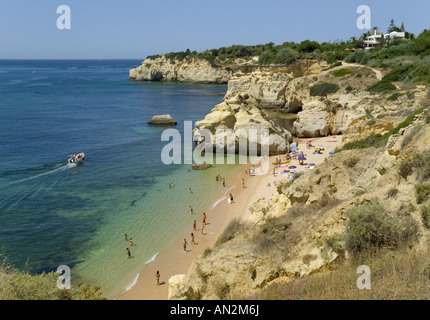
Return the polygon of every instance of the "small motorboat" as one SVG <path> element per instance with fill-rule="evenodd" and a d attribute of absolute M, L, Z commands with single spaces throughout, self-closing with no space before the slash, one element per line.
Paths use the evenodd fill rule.
<path fill-rule="evenodd" d="M 84 153 L 74 153 L 74 154 L 69 156 L 68 163 L 73 163 L 77 165 L 78 165 L 82 164 L 85 159 L 85 157 Z"/>

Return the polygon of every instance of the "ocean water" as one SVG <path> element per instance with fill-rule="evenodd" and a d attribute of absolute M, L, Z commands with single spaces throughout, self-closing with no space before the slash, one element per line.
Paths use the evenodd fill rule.
<path fill-rule="evenodd" d="M 161 160 L 161 150 L 168 143 L 161 141 L 161 134 L 165 128 L 150 126 L 146 123 L 153 115 L 169 113 L 179 122 L 175 128 L 183 133 L 183 120 L 201 120 L 223 97 L 211 94 L 226 92 L 226 85 L 199 85 L 132 82 L 128 80 L 128 70 L 141 64 L 140 60 L 75 61 L 71 60 L 36 61 L 0 60 L 0 248 L 16 268 L 24 268 L 27 262 L 34 273 L 56 270 L 59 265 L 68 265 L 72 272 L 72 283 L 83 282 L 101 286 L 107 297 L 113 298 L 124 289 L 124 280 L 137 273 L 145 263 L 152 263 L 160 251 L 185 228 L 192 226 L 192 222 L 224 195 L 222 188 L 214 179 L 219 169 L 224 175 L 235 168 L 230 165 L 219 165 L 204 171 L 189 171 L 190 165 L 164 165 Z M 84 152 L 87 159 L 82 166 L 67 165 L 68 155 L 74 152 Z M 126 249 L 130 245 L 123 239 L 126 232 L 136 244 L 131 247 L 132 259 L 127 258 Z M 196 213 L 189 214 L 190 204 Z M 173 182 L 173 189 L 167 186 Z"/>

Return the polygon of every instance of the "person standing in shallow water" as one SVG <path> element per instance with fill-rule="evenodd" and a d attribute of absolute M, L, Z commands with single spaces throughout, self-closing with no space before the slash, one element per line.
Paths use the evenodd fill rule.
<path fill-rule="evenodd" d="M 195 242 L 194 235 L 195 234 L 191 233 L 191 244 L 195 244 L 193 245 L 197 244 Z"/>
<path fill-rule="evenodd" d="M 125 249 L 127 250 L 128 259 L 129 258 L 131 257 L 131 253 L 129 249 L 129 248 Z"/>
<path fill-rule="evenodd" d="M 187 250 L 186 251 L 187 243 L 186 239 L 184 239 L 183 246 L 185 253 Z"/>

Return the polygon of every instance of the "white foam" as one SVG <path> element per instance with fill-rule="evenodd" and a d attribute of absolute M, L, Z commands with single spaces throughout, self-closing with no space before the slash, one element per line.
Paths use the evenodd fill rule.
<path fill-rule="evenodd" d="M 154 261 L 158 255 L 160 253 L 157 252 L 156 254 L 152 256 L 149 260 L 144 263 L 147 264 L 148 264 Z"/>
<path fill-rule="evenodd" d="M 237 186 L 233 185 L 233 186 L 227 189 L 224 194 L 226 195 L 227 193 L 228 192 Z"/>
<path fill-rule="evenodd" d="M 130 290 L 131 288 L 135 286 L 137 282 L 140 275 L 140 273 L 138 273 L 132 282 L 127 286 L 123 292 L 124 293 Z"/>
<path fill-rule="evenodd" d="M 219 199 L 212 205 L 211 210 L 217 206 L 220 202 L 226 199 L 226 196 L 224 196 Z"/>
<path fill-rule="evenodd" d="M 135 286 L 137 282 L 140 275 L 140 273 L 138 273 L 131 283 L 124 289 L 123 293 L 127 292 L 128 291 Z M 149 264 L 149 263 L 154 261 L 158 255 L 159 254 L 158 252 L 152 256 L 149 260 L 145 262 L 145 264 Z"/>
<path fill-rule="evenodd" d="M 223 196 L 219 199 L 212 205 L 211 210 L 215 208 L 218 204 L 227 198 L 226 196 L 228 192 L 236 187 L 234 184 L 233 186 L 232 186 L 225 191 L 224 196 Z"/>

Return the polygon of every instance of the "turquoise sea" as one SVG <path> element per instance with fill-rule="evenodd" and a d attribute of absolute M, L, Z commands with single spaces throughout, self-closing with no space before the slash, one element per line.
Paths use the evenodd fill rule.
<path fill-rule="evenodd" d="M 127 285 L 126 280 L 138 273 L 145 263 L 151 263 L 165 246 L 196 219 L 222 195 L 220 185 L 213 179 L 219 170 L 225 174 L 236 166 L 219 165 L 204 171 L 189 171 L 190 165 L 164 165 L 161 160 L 161 150 L 168 143 L 161 141 L 161 134 L 165 128 L 149 126 L 146 122 L 154 115 L 168 113 L 179 122 L 175 128 L 182 133 L 185 120 L 196 121 L 202 119 L 223 97 L 213 94 L 226 92 L 226 85 L 199 85 L 132 82 L 128 80 L 128 69 L 141 65 L 141 60 L 50 60 L 0 60 L 0 249 L 14 266 L 22 269 L 28 263 L 33 273 L 56 270 L 59 265 L 68 265 L 72 272 L 72 283 L 83 282 L 101 286 L 109 299 L 122 292 Z M 75 152 L 84 152 L 87 160 L 81 167 L 67 165 L 68 155 Z M 127 259 L 125 233 L 132 237 L 135 245 L 131 247 L 132 259 Z M 195 213 L 191 216 L 188 209 L 191 204 Z M 173 189 L 167 186 L 173 182 Z"/>

